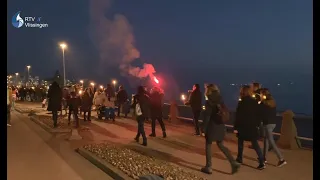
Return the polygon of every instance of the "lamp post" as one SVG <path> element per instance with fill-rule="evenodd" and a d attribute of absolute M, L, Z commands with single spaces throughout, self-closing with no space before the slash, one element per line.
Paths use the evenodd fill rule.
<path fill-rule="evenodd" d="M 30 65 L 26 66 L 27 68 L 27 79 L 26 86 L 28 84 L 29 80 L 29 75 L 31 66 Z"/>
<path fill-rule="evenodd" d="M 65 43 L 61 43 L 60 46 L 62 48 L 63 58 L 63 83 L 65 87 L 66 85 L 66 81 L 65 66 L 65 57 L 64 52 L 67 47 L 67 46 Z"/>
<path fill-rule="evenodd" d="M 18 86 L 18 79 L 19 73 L 15 73 L 16 77 L 16 86 Z"/>

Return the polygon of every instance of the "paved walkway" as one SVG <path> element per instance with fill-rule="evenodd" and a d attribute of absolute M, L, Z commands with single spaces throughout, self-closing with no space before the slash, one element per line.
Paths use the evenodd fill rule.
<path fill-rule="evenodd" d="M 227 161 L 214 143 L 212 150 L 213 156 L 213 174 L 209 176 L 198 171 L 205 164 L 204 147 L 204 138 L 192 136 L 193 131 L 193 127 L 185 124 L 174 125 L 166 122 L 168 138 L 162 139 L 159 125 L 157 125 L 157 133 L 160 137 L 152 138 L 148 138 L 148 147 L 144 147 L 139 145 L 133 141 L 137 128 L 137 123 L 133 120 L 122 118 L 117 118 L 116 122 L 106 121 L 105 122 L 95 121 L 82 125 L 88 127 L 89 131 L 79 132 L 83 139 L 82 141 L 74 141 L 70 142 L 71 147 L 75 148 L 87 143 L 94 143 L 103 141 L 119 143 L 127 147 L 162 160 L 169 161 L 184 167 L 203 177 L 208 179 L 231 180 L 248 180 L 253 178 L 261 180 L 312 180 L 313 178 L 313 155 L 311 150 L 281 150 L 288 164 L 281 168 L 275 167 L 277 159 L 274 153 L 270 152 L 267 157 L 268 161 L 267 168 L 262 171 L 254 169 L 257 165 L 256 155 L 252 149 L 245 148 L 244 164 L 240 169 L 239 173 L 232 175 L 228 175 L 231 169 Z M 235 158 L 237 150 L 236 139 L 233 134 L 227 134 L 228 140 L 225 144 L 230 150 Z M 147 136 L 151 131 L 150 124 L 146 123 L 145 128 Z"/>
<path fill-rule="evenodd" d="M 59 138 L 54 138 L 48 133 L 29 120 L 29 118 L 13 111 L 11 122 L 13 127 L 7 127 L 7 168 L 7 180 L 87 180 L 111 180 L 112 178 L 108 176 L 103 172 L 77 154 L 72 149 L 68 147 L 68 143 L 55 141 Z"/>

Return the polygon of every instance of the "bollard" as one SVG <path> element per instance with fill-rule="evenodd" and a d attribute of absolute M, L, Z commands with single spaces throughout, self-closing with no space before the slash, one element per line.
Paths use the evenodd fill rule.
<path fill-rule="evenodd" d="M 281 134 L 279 139 L 277 142 L 278 146 L 285 149 L 297 149 L 301 146 L 299 146 L 300 142 L 298 138 L 297 140 L 298 135 L 297 134 L 297 129 L 293 119 L 294 115 L 294 113 L 290 110 L 288 110 L 282 113 L 282 119 Z"/>
<path fill-rule="evenodd" d="M 171 100 L 170 109 L 169 115 L 170 113 L 169 121 L 176 122 L 177 120 L 178 114 L 178 110 L 177 105 L 175 100 L 174 100 L 172 102 Z"/>

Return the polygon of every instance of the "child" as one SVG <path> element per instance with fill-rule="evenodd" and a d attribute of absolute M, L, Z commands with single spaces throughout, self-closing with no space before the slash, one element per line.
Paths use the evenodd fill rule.
<path fill-rule="evenodd" d="M 70 120 L 72 113 L 76 121 L 76 127 L 79 127 L 78 112 L 79 107 L 81 103 L 80 97 L 76 95 L 75 91 L 70 93 L 70 98 L 68 98 L 67 104 L 68 110 L 69 108 L 68 117 L 68 125 L 70 125 Z"/>

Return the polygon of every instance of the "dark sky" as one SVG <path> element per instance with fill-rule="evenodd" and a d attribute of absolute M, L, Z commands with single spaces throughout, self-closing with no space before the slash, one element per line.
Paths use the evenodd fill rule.
<path fill-rule="evenodd" d="M 253 79 L 257 79 L 261 76 L 268 77 L 277 74 L 286 74 L 285 78 L 292 78 L 298 74 L 306 76 L 312 75 L 313 48 L 313 37 L 312 0 L 270 0 L 266 1 L 252 0 L 229 0 L 223 1 L 203 0 L 199 1 L 191 0 L 118 0 L 113 2 L 111 7 L 105 13 L 105 17 L 111 17 L 116 13 L 123 14 L 132 26 L 135 39 L 136 48 L 140 51 L 141 57 L 135 64 L 152 63 L 160 74 L 167 78 L 172 77 L 180 83 L 193 83 L 185 81 L 185 77 L 203 82 L 215 77 L 221 81 L 226 80 L 231 81 L 234 77 L 238 80 L 247 80 L 256 75 Z M 62 69 L 62 54 L 58 45 L 61 40 L 67 42 L 68 48 L 66 52 L 67 70 L 68 77 L 96 79 L 101 82 L 108 82 L 111 77 L 119 78 L 120 74 L 117 66 L 110 64 L 101 64 L 98 50 L 90 37 L 91 28 L 89 6 L 89 0 L 65 0 L 43 1 L 9 0 L 8 5 L 7 39 L 8 55 L 8 72 L 24 72 L 26 65 L 32 65 L 32 73 L 45 77 L 52 76 L 56 69 Z M 49 24 L 49 28 L 37 29 L 23 27 L 19 29 L 14 28 L 11 23 L 11 18 L 17 11 L 21 11 L 21 16 L 40 16 L 44 22 Z"/>

